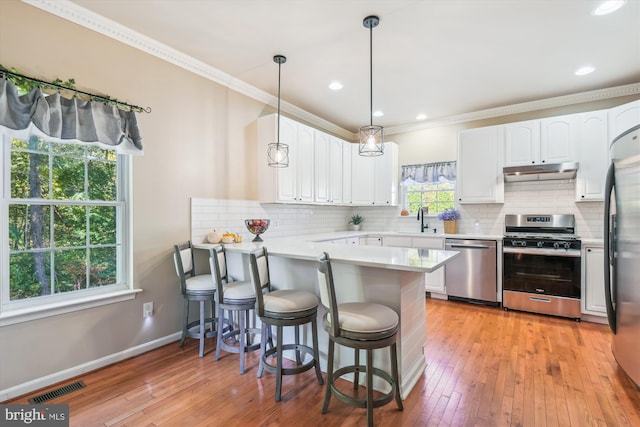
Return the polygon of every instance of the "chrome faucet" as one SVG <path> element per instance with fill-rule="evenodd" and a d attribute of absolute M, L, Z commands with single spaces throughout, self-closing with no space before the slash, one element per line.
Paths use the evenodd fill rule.
<path fill-rule="evenodd" d="M 428 228 L 428 224 L 425 224 L 424 219 L 424 209 L 423 207 L 419 207 L 418 209 L 417 218 L 418 221 L 421 221 L 421 232 L 424 232 L 425 229 Z"/>

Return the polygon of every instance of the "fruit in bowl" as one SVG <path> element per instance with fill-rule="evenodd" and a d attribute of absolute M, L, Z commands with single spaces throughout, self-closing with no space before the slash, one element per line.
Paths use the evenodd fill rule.
<path fill-rule="evenodd" d="M 259 234 L 263 234 L 268 228 L 270 223 L 270 219 L 245 219 L 245 225 L 247 229 L 250 233 L 257 235 L 253 240 L 253 242 L 261 242 L 262 240 Z"/>

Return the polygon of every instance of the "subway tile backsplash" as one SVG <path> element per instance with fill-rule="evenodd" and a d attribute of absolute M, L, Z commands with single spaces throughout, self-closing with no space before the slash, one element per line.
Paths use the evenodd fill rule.
<path fill-rule="evenodd" d="M 244 219 L 255 218 L 271 218 L 271 224 L 264 238 L 348 230 L 347 220 L 353 213 L 358 213 L 365 218 L 361 230 L 368 231 L 396 231 L 415 232 L 420 230 L 420 224 L 415 216 L 400 217 L 401 207 L 360 207 L 356 208 L 333 206 L 261 204 L 257 201 L 245 200 L 191 198 L 191 239 L 195 242 L 205 242 L 207 233 L 215 229 L 224 232 L 241 233 L 246 240 L 254 238 L 244 227 Z M 574 214 L 576 218 L 576 232 L 582 239 L 603 239 L 603 202 L 575 202 L 575 182 L 571 180 L 536 182 L 514 182 L 505 184 L 504 204 L 467 204 L 458 206 L 462 217 L 458 224 L 458 233 L 472 234 L 476 220 L 483 235 L 502 235 L 504 231 L 504 215 L 512 213 L 555 214 Z M 429 231 L 443 232 L 443 224 L 434 215 L 425 218 Z"/>

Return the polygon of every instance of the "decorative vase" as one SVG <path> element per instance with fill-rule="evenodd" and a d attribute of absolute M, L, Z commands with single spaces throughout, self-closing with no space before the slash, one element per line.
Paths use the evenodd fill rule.
<path fill-rule="evenodd" d="M 360 229 L 360 224 L 351 224 L 350 227 L 352 231 L 359 231 Z"/>
<path fill-rule="evenodd" d="M 455 220 L 444 220 L 444 229 L 445 233 L 450 234 L 456 234 L 457 232 L 457 221 Z"/>

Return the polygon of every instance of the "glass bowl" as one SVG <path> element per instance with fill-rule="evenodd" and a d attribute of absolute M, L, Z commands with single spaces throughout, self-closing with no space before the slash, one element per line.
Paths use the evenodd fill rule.
<path fill-rule="evenodd" d="M 262 242 L 260 235 L 267 231 L 270 223 L 270 219 L 245 219 L 245 225 L 248 231 L 257 236 L 251 241 L 256 242 Z"/>

